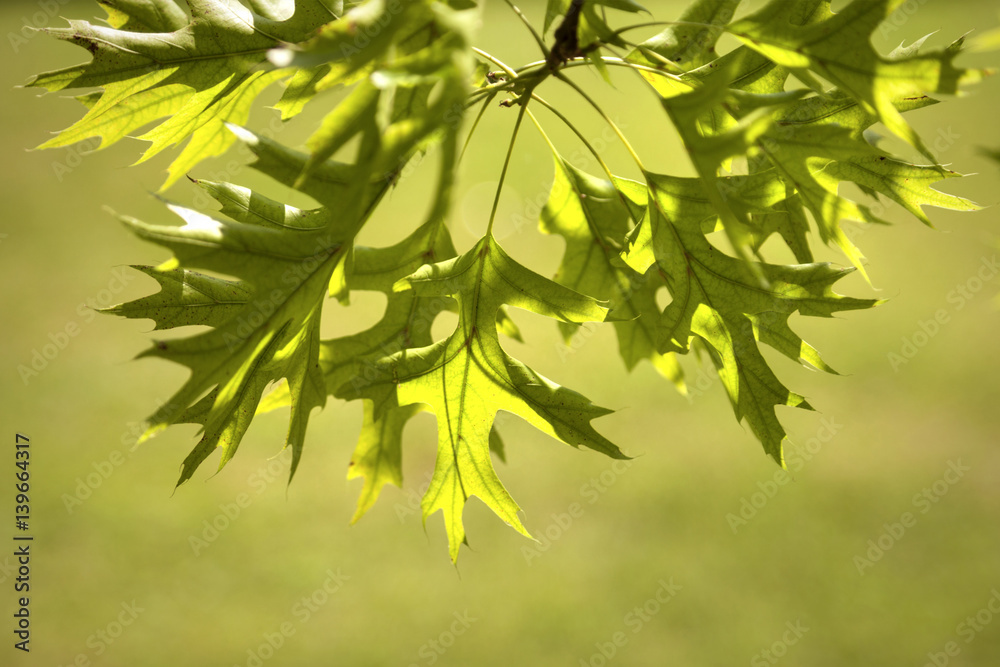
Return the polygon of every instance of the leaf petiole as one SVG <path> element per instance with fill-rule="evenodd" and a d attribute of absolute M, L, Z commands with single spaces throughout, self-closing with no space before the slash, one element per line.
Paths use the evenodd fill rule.
<path fill-rule="evenodd" d="M 529 99 L 525 99 L 520 105 L 519 112 L 513 129 L 495 195 L 490 215 L 485 236 L 492 236 L 492 232 L 500 197 L 512 155 L 517 136 L 528 106 Z"/>
<path fill-rule="evenodd" d="M 643 173 L 647 172 L 641 160 L 633 147 L 617 125 L 596 102 L 596 101 L 574 82 L 557 71 L 554 75 L 560 80 L 564 82 L 572 88 L 591 105 L 615 133 L 640 169 Z"/>

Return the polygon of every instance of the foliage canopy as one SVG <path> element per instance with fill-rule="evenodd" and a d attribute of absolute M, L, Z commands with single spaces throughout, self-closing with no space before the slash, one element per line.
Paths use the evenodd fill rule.
<path fill-rule="evenodd" d="M 156 342 L 144 354 L 185 365 L 191 377 L 150 419 L 146 438 L 174 423 L 200 424 L 202 437 L 183 463 L 179 484 L 220 448 L 220 467 L 232 458 L 255 415 L 288 405 L 292 413 L 285 445 L 293 450 L 292 476 L 300 463 L 310 412 L 331 397 L 363 401 L 365 419 L 347 476 L 364 478 L 355 520 L 372 506 L 385 483 L 402 484 L 402 430 L 412 415 L 433 410 L 439 431 L 436 467 L 422 503 L 424 518 L 442 510 L 453 561 L 466 537 L 461 517 L 468 497 L 477 496 L 509 525 L 528 535 L 492 463 L 505 452 L 493 418 L 503 409 L 569 445 L 626 458 L 591 422 L 610 412 L 507 355 L 500 336 L 521 337 L 506 309 L 521 308 L 555 319 L 567 340 L 582 322 L 610 322 L 617 332 L 621 357 L 630 370 L 645 358 L 682 392 L 686 390 L 679 358 L 694 351 L 713 362 L 736 413 L 780 465 L 786 433 L 775 413 L 776 406 L 811 407 L 782 384 L 761 352 L 761 344 L 822 371 L 835 373 L 790 326 L 790 315 L 829 317 L 840 311 L 872 308 L 879 301 L 836 294 L 834 283 L 865 264 L 841 222 L 882 223 L 871 203 L 884 196 L 929 225 L 923 206 L 975 211 L 976 204 L 930 187 L 958 174 L 943 167 L 903 116 L 980 79 L 986 72 L 955 66 L 962 38 L 940 51 L 923 51 L 922 40 L 882 56 L 873 49 L 870 36 L 903 0 L 855 0 L 834 14 L 828 0 L 774 0 L 755 13 L 737 17 L 739 0 L 695 0 L 675 22 L 651 22 L 633 0 L 549 0 L 540 32 L 511 4 L 539 48 L 539 60 L 514 68 L 475 46 L 483 2 L 438 0 L 185 0 L 98 0 L 108 13 L 104 23 L 77 21 L 48 33 L 89 50 L 90 62 L 36 76 L 28 85 L 52 91 L 83 89 L 84 116 L 41 147 L 50 148 L 100 136 L 103 148 L 155 122 L 139 139 L 150 143 L 139 162 L 184 143 L 169 169 L 163 190 L 239 141 L 254 153 L 254 169 L 312 198 L 319 206 L 302 210 L 232 183 L 190 179 L 222 206 L 213 213 L 167 204 L 182 226 L 120 218 L 137 235 L 169 250 L 173 258 L 157 267 L 135 266 L 160 284 L 158 293 L 105 310 L 125 317 L 153 319 L 157 330 L 193 325 L 206 327 L 189 337 Z M 525 119 L 541 131 L 554 156 L 554 180 L 539 230 L 565 238 L 565 254 L 552 280 L 509 257 L 492 234 L 500 188 L 481 240 L 459 254 L 447 226 L 458 161 L 482 115 L 498 103 L 514 118 L 500 189 Z M 648 171 L 625 135 L 574 78 L 576 68 L 595 69 L 610 81 L 612 68 L 640 76 L 663 110 L 643 131 L 678 132 L 696 178 Z M 408 162 L 436 146 L 440 166 L 429 214 L 413 221 L 410 236 L 389 247 L 365 248 L 354 241 Z M 260 92 L 279 81 L 285 89 L 277 108 L 287 122 L 320 92 L 346 89 L 300 152 L 243 128 Z M 539 95 L 545 86 L 569 86 L 609 124 L 636 162 L 639 180 L 618 177 L 567 116 Z M 324 340 L 321 311 L 328 296 L 347 304 L 351 291 L 375 291 L 388 295 L 385 317 L 364 333 Z M 601 173 L 586 173 L 566 159 L 543 130 L 537 111 L 567 125 L 597 160 Z M 924 159 L 915 164 L 880 148 L 871 130 L 876 123 L 912 146 Z M 814 261 L 809 235 L 814 228 L 822 242 L 841 248 L 851 268 Z M 764 260 L 762 245 L 776 235 L 798 262 L 777 265 Z M 433 341 L 430 323 L 445 310 L 457 313 L 459 323 L 449 337 Z M 716 41 L 728 32 L 741 46 L 719 55 Z M 862 201 L 840 193 L 845 182 L 859 186 Z M 661 310 L 655 292 L 665 286 L 671 302 Z M 715 231 L 724 232 L 724 248 L 713 243 Z M 653 35 L 638 43 L 630 38 L 643 30 Z"/>

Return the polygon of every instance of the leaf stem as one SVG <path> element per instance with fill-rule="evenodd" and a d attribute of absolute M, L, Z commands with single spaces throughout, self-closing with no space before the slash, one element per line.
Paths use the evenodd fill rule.
<path fill-rule="evenodd" d="M 532 35 L 542 52 L 543 56 L 548 56 L 548 50 L 543 39 L 531 23 L 519 8 L 510 0 L 506 0 L 507 3 L 532 34 Z"/>
<path fill-rule="evenodd" d="M 635 150 L 617 125 L 591 97 L 581 88 L 574 82 L 559 72 L 553 74 L 559 79 L 571 87 L 592 106 L 611 128 L 616 134 L 639 168 L 643 173 L 647 172 Z"/>
<path fill-rule="evenodd" d="M 601 56 L 599 60 L 608 65 L 628 68 L 637 71 L 643 71 L 679 80 L 677 75 L 657 68 L 629 62 L 621 58 L 615 57 Z M 587 66 L 592 64 L 592 59 L 580 58 L 574 58 L 561 65 L 560 69 Z M 540 67 L 546 65 L 546 61 L 534 61 L 518 68 L 515 72 L 518 76 L 530 69 Z"/>
<path fill-rule="evenodd" d="M 478 102 L 481 97 L 490 94 L 495 94 L 503 90 L 514 92 L 513 87 L 522 85 L 525 91 L 531 91 L 550 75 L 549 69 L 541 69 L 536 72 L 525 75 L 507 65 L 494 56 L 473 46 L 473 51 L 482 58 L 501 68 L 510 79 L 482 86 L 469 94 L 470 100 L 467 107 Z"/>
<path fill-rule="evenodd" d="M 725 25 L 685 21 L 651 21 L 622 27 L 612 32 L 610 36 L 616 37 L 628 31 L 648 27 L 671 26 L 685 26 L 717 29 L 721 31 L 725 31 Z"/>
<path fill-rule="evenodd" d="M 561 120 L 580 140 L 597 161 L 610 180 L 615 179 L 609 167 L 600 155 L 589 141 L 582 133 L 568 118 L 552 105 L 537 95 L 533 93 L 532 98 L 541 104 Z M 548 136 L 544 131 L 534 115 L 529 112 L 529 116 L 539 131 L 554 153 L 558 153 L 555 146 Z"/>
<path fill-rule="evenodd" d="M 533 93 L 532 98 L 536 100 L 561 120 L 580 140 L 597 161 L 610 181 L 613 185 L 616 178 L 599 153 L 577 127 L 564 115 L 552 105 Z M 562 159 L 554 145 L 532 113 L 528 113 L 535 125 L 556 156 Z M 615 192 L 627 211 L 628 205 L 624 195 L 620 189 L 615 187 Z M 595 232 L 595 238 L 600 236 Z"/>
<path fill-rule="evenodd" d="M 490 215 L 486 232 L 486 236 L 492 236 L 493 227 L 501 193 L 506 176 L 520 126 L 527 110 L 529 100 L 525 99 L 520 105 L 520 109 L 515 123 L 496 191 Z"/>
<path fill-rule="evenodd" d="M 472 137 L 487 109 L 492 96 L 487 96 L 483 101 L 482 105 L 471 127 L 464 143 L 460 154 L 457 161 L 460 163 L 471 141 Z"/>
<path fill-rule="evenodd" d="M 494 56 L 474 46 L 472 48 L 473 52 L 504 70 L 508 75 L 514 78 L 518 77 L 518 72 L 511 68 Z"/>

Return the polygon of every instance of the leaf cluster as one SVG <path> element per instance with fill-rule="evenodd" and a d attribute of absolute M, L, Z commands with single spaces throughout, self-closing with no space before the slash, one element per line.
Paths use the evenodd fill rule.
<path fill-rule="evenodd" d="M 805 398 L 785 387 L 762 352 L 765 347 L 824 372 L 835 373 L 793 329 L 793 315 L 828 318 L 841 311 L 872 308 L 879 301 L 838 295 L 835 284 L 865 262 L 842 223 L 881 224 L 879 199 L 896 202 L 926 225 L 925 206 L 975 211 L 976 204 L 931 188 L 935 182 L 960 175 L 943 167 L 903 116 L 981 79 L 985 72 L 956 65 L 964 40 L 927 52 L 922 40 L 884 55 L 872 48 L 871 35 L 903 0 L 855 0 L 834 14 L 828 0 L 775 0 L 755 13 L 738 16 L 740 0 L 697 0 L 674 22 L 649 21 L 633 0 L 549 0 L 540 31 L 508 0 L 539 48 L 539 60 L 515 68 L 475 46 L 483 5 L 469 0 L 185 0 L 98 0 L 108 13 L 103 24 L 75 20 L 48 33 L 89 50 L 90 62 L 36 76 L 28 85 L 51 91 L 82 89 L 83 118 L 41 146 L 46 149 L 100 136 L 103 148 L 148 127 L 138 138 L 149 143 L 139 162 L 181 144 L 162 189 L 187 176 L 220 205 L 213 213 L 167 203 L 183 224 L 152 224 L 122 216 L 131 232 L 170 251 L 172 259 L 156 267 L 136 266 L 161 286 L 155 294 L 105 310 L 125 317 L 153 319 L 156 330 L 201 326 L 190 336 L 155 342 L 144 354 L 187 366 L 191 376 L 150 419 L 146 438 L 175 423 L 199 424 L 200 440 L 183 463 L 179 484 L 219 449 L 221 467 L 232 458 L 255 415 L 288 405 L 292 476 L 300 464 L 310 413 L 331 398 L 362 401 L 364 418 L 347 476 L 364 478 L 355 520 L 374 504 L 384 484 L 402 484 L 402 432 L 410 417 L 429 409 L 438 419 L 437 461 L 422 507 L 424 518 L 442 511 L 453 561 L 466 537 L 461 515 L 468 499 L 476 495 L 507 523 L 526 536 L 517 505 L 495 473 L 494 458 L 504 458 L 504 444 L 493 423 L 499 410 L 512 413 L 560 441 L 622 459 L 627 456 L 590 423 L 611 411 L 538 373 L 506 352 L 501 335 L 521 339 L 508 309 L 525 309 L 555 320 L 568 341 L 582 323 L 607 322 L 616 330 L 621 358 L 630 370 L 645 359 L 684 393 L 682 357 L 694 352 L 715 366 L 735 413 L 780 465 L 786 433 L 775 412 L 778 405 L 811 409 Z M 554 181 L 538 227 L 565 240 L 565 253 L 552 280 L 511 258 L 492 235 L 497 203 L 520 130 L 531 125 L 541 133 L 553 153 Z M 459 159 L 485 113 L 500 107 L 514 125 L 494 204 L 479 241 L 461 253 L 454 247 L 447 224 Z M 579 68 L 639 77 L 663 111 L 643 131 L 678 133 L 695 177 L 652 172 L 595 98 L 576 81 Z M 427 214 L 413 216 L 408 237 L 389 247 L 362 247 L 355 240 L 404 169 L 433 146 L 441 159 Z M 323 91 L 342 90 L 300 152 L 245 128 L 256 97 L 279 81 L 285 88 L 277 109 L 288 122 Z M 253 169 L 315 201 L 314 208 L 297 208 L 239 185 L 197 178 L 197 165 L 237 142 L 254 153 Z M 612 128 L 635 162 L 639 179 L 617 175 L 566 114 L 540 96 L 550 86 L 568 87 Z M 328 340 L 321 330 L 322 309 L 329 297 L 346 304 L 358 290 L 384 293 L 388 300 L 383 318 L 365 332 Z M 565 124 L 594 156 L 601 171 L 589 174 L 570 162 L 544 131 L 543 121 Z M 879 147 L 876 126 L 908 143 L 921 158 L 913 162 Z M 849 268 L 814 261 L 812 235 L 844 252 Z M 454 332 L 433 340 L 430 325 L 443 310 L 458 314 Z M 764 258 L 766 242 L 785 245 L 796 263 L 771 263 Z M 720 55 L 715 46 L 725 33 L 741 45 Z M 845 196 L 844 184 L 855 184 L 864 197 Z M 661 309 L 655 295 L 665 288 L 670 302 Z"/>

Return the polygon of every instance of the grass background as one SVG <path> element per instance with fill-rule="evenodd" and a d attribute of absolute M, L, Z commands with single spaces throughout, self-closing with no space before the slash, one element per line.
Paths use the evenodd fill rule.
<path fill-rule="evenodd" d="M 452 567 L 438 516 L 423 529 L 411 502 L 433 465 L 435 425 L 429 414 L 413 420 L 406 433 L 405 489 L 390 488 L 360 524 L 348 526 L 360 484 L 343 480 L 362 416 L 359 405 L 333 401 L 313 421 L 296 483 L 286 488 L 287 459 L 278 456 L 287 420 L 282 412 L 257 419 L 234 461 L 213 478 L 209 465 L 174 493 L 178 465 L 195 442 L 193 427 L 176 427 L 132 452 L 137 424 L 184 381 L 184 370 L 154 361 L 129 361 L 149 343 L 150 323 L 90 317 L 80 304 L 120 302 L 155 290 L 152 281 L 123 267 L 167 259 L 161 249 L 134 240 L 101 206 L 158 222 L 171 216 L 153 197 L 171 155 L 125 170 L 140 152 L 136 141 L 84 156 L 75 148 L 24 152 L 81 115 L 76 102 L 16 88 L 32 73 L 84 61 L 82 50 L 39 35 L 14 48 L 5 37 L 1 114 L 0 234 L 4 454 L 0 504 L 11 515 L 14 431 L 32 438 L 32 653 L 12 650 L 13 558 L 0 548 L 3 630 L 0 665 L 253 665 L 260 646 L 285 623 L 294 631 L 264 665 L 602 665 L 598 645 L 624 633 L 610 665 L 770 664 L 763 655 L 795 622 L 809 629 L 779 660 L 794 665 L 922 665 L 953 640 L 961 651 L 948 665 L 994 665 L 1000 655 L 1000 616 L 967 639 L 957 626 L 984 607 L 1000 586 L 997 324 L 1000 280 L 988 281 L 960 310 L 947 296 L 997 253 L 996 208 L 969 215 L 933 209 L 934 231 L 893 208 L 893 225 L 857 235 L 884 306 L 872 311 L 792 324 L 846 377 L 821 376 L 771 354 L 779 376 L 820 411 L 780 413 L 798 452 L 831 421 L 838 427 L 807 463 L 736 533 L 727 522 L 778 470 L 732 414 L 719 382 L 689 360 L 689 379 L 702 387 L 689 402 L 645 364 L 629 375 L 617 357 L 613 335 L 603 329 L 567 356 L 551 322 L 516 311 L 528 345 L 506 342 L 509 351 L 551 378 L 619 411 L 597 422 L 598 429 L 638 458 L 626 470 L 558 443 L 513 418 L 502 423 L 509 461 L 498 472 L 525 511 L 524 522 L 542 541 L 543 551 L 507 528 L 476 501 L 464 513 L 471 546 Z M 957 137 L 939 159 L 973 176 L 941 187 L 991 206 L 1000 198 L 998 165 L 978 154 L 979 146 L 1000 148 L 999 83 L 994 77 L 962 98 L 908 115 L 925 137 Z M 511 255 L 547 275 L 554 271 L 563 242 L 515 223 L 548 193 L 552 163 L 537 133 L 525 126 L 496 228 Z M 634 139 L 650 168 L 684 174 L 690 170 L 656 105 L 631 78 L 616 74 L 614 89 L 589 74 L 576 74 Z M 492 108 L 470 149 L 452 222 L 456 243 L 464 250 L 482 233 L 514 113 Z M 912 5 L 875 43 L 883 52 L 937 30 L 928 42 L 940 47 L 969 30 L 996 27 L 999 17 L 990 2 L 936 0 Z M 403 181 L 362 241 L 387 246 L 419 222 L 432 181 L 426 168 Z M 538 58 L 526 33 L 500 2 L 490 4 L 481 45 L 513 65 Z M 604 138 L 614 167 L 628 172 L 629 164 L 587 107 L 552 83 L 541 93 L 567 110 L 593 140 Z M 384 299 L 358 294 L 350 313 L 331 303 L 324 322 L 333 334 L 361 330 L 377 320 Z M 80 330 L 44 371 L 25 384 L 16 370 L 70 323 Z M 942 308 L 950 318 L 909 363 L 894 369 L 886 359 Z M 907 510 L 917 519 L 879 560 L 859 575 L 855 559 Z M 197 555 L 189 542 L 242 493 L 253 502 Z M 3 36 L 43 17 L 43 3 L 5 1 L 0 9 Z M 925 512 L 913 500 L 958 461 L 970 470 Z M 682 586 L 674 598 L 637 627 L 626 615 L 652 598 L 663 580 Z M 66 508 L 66 495 L 108 461 L 121 461 L 81 505 Z M 305 619 L 300 601 L 322 588 L 330 570 L 349 578 Z M 278 138 L 299 145 L 325 105 L 322 100 Z M 98 638 L 133 600 L 143 611 L 108 645 Z M 234 180 L 292 198 L 248 169 L 232 174 Z M 96 4 L 72 0 L 59 13 L 74 18 L 98 16 Z M 568 154 L 579 146 L 542 111 L 540 117 Z M 681 3 L 649 2 L 656 18 L 676 17 Z M 854 275 L 839 290 L 863 297 L 874 292 Z M 456 613 L 475 620 L 461 636 L 448 637 Z M 234 154 L 199 167 L 195 175 L 212 178 Z M 554 524 L 576 502 L 583 509 L 566 529 Z M 185 182 L 167 193 L 172 199 L 191 200 L 193 188 Z M 529 17 L 541 21 L 543 3 L 524 2 Z M 274 112 L 261 108 L 251 124 L 266 126 Z M 964 64 L 990 64 L 991 56 L 967 55 Z M 453 322 L 443 318 L 434 327 L 440 337 Z M 439 654 L 429 641 L 453 645 Z"/>

